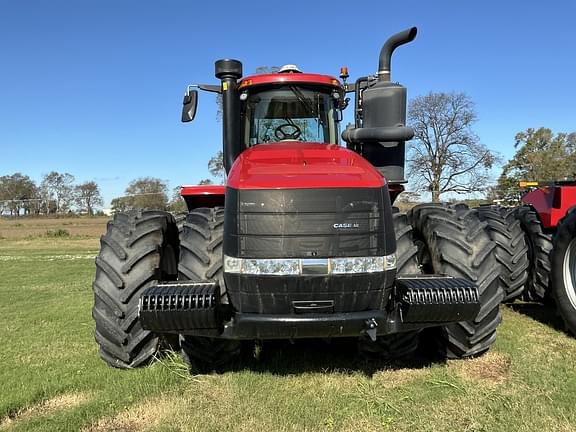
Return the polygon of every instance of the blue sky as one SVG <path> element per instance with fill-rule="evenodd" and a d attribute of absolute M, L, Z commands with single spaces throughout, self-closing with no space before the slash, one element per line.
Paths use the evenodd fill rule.
<path fill-rule="evenodd" d="M 189 83 L 214 83 L 214 60 L 225 57 L 243 60 L 245 73 L 251 73 L 259 66 L 295 63 L 304 71 L 337 75 L 341 65 L 349 66 L 351 79 L 376 72 L 380 47 L 389 35 L 414 25 L 420 30 L 414 43 L 400 48 L 393 59 L 393 78 L 408 87 L 409 98 L 433 91 L 464 91 L 475 101 L 479 119 L 475 129 L 483 142 L 509 159 L 513 154 L 514 134 L 529 127 L 547 126 L 556 132 L 576 130 L 576 1 L 471 2 L 463 1 L 369 1 L 354 3 L 295 1 L 286 2 L 240 2 L 59 1 L 0 2 L 0 175 L 22 172 L 39 181 L 50 170 L 72 173 L 78 182 L 92 180 L 99 182 L 106 201 L 121 195 L 129 182 L 140 176 L 153 176 L 166 180 L 172 186 L 192 184 L 207 176 L 206 161 L 221 148 L 221 125 L 216 120 L 214 94 L 201 94 L 197 119 L 189 125 L 179 121 L 183 90 Z"/>

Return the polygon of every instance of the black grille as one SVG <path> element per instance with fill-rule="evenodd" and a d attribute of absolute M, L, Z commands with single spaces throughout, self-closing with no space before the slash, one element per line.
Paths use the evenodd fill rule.
<path fill-rule="evenodd" d="M 391 212 L 387 189 L 302 189 L 280 190 L 237 190 L 228 188 L 226 192 L 225 238 L 224 253 L 230 256 L 256 258 L 367 256 L 385 255 L 393 252 L 395 248 L 393 229 L 386 230 L 384 212 Z"/>

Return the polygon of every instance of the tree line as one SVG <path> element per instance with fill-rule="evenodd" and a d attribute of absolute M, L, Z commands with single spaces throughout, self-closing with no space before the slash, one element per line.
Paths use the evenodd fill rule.
<path fill-rule="evenodd" d="M 89 181 L 77 184 L 72 174 L 53 171 L 43 176 L 39 185 L 28 176 L 21 173 L 0 176 L 0 215 L 20 216 L 31 215 L 59 215 L 71 213 L 93 215 L 101 211 L 103 203 L 99 185 L 94 181 Z M 135 209 L 153 209 L 177 212 L 186 212 L 186 206 L 180 195 L 180 187 L 174 188 L 170 194 L 167 182 L 153 177 L 141 177 L 131 181 L 125 190 L 123 196 L 112 199 L 111 204 L 111 209 L 113 213 Z M 212 180 L 204 179 L 203 184 L 211 184 Z"/>
<path fill-rule="evenodd" d="M 39 215 L 66 214 L 72 212 L 85 213 L 92 216 L 95 211 L 103 202 L 98 184 L 92 180 L 75 185 L 75 178 L 72 174 L 53 171 L 44 175 L 39 185 L 28 176 L 18 172 L 10 175 L 0 176 L 0 214 L 8 214 L 12 216 L 29 215 Z"/>

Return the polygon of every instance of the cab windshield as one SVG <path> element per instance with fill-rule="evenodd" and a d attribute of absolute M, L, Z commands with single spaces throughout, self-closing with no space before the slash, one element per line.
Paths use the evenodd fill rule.
<path fill-rule="evenodd" d="M 244 143 L 248 147 L 261 143 L 287 141 L 320 142 L 338 144 L 337 117 L 336 103 L 329 89 L 322 91 L 299 85 L 291 85 L 278 88 L 269 89 L 249 94 L 246 100 L 245 114 Z"/>

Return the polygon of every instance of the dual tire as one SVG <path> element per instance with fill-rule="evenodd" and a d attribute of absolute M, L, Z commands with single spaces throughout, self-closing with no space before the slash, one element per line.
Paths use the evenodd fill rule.
<path fill-rule="evenodd" d="M 173 338 L 160 336 L 142 328 L 138 318 L 138 305 L 140 294 L 147 288 L 154 286 L 160 280 L 165 281 L 176 280 L 179 243 L 178 231 L 173 216 L 169 213 L 158 211 L 134 211 L 116 215 L 108 224 L 106 233 L 101 237 L 101 249 L 96 261 L 96 276 L 93 284 L 94 302 L 92 314 L 96 324 L 95 338 L 99 346 L 99 354 L 105 362 L 114 367 L 126 369 L 137 367 L 148 363 L 158 353 L 162 346 L 174 344 Z"/>
<path fill-rule="evenodd" d="M 505 296 L 499 281 L 500 266 L 497 261 L 494 252 L 495 245 L 486 230 L 486 223 L 479 220 L 475 212 L 463 206 L 450 207 L 445 205 L 425 204 L 414 207 L 407 215 L 414 229 L 414 235 L 419 251 L 419 261 L 425 273 L 443 274 L 469 279 L 478 285 L 481 307 L 477 316 L 472 320 L 455 323 L 436 329 L 432 334 L 440 353 L 447 358 L 459 358 L 475 356 L 487 351 L 496 339 L 496 330 L 501 320 L 499 305 Z"/>
<path fill-rule="evenodd" d="M 505 295 L 504 302 L 511 302 L 518 298 L 524 293 L 529 274 L 529 254 L 527 240 L 518 217 L 518 208 L 506 208 L 498 206 L 482 206 L 474 210 L 480 220 L 487 224 L 486 228 L 490 237 L 495 244 L 495 257 L 501 268 L 499 275 L 499 281 Z"/>

